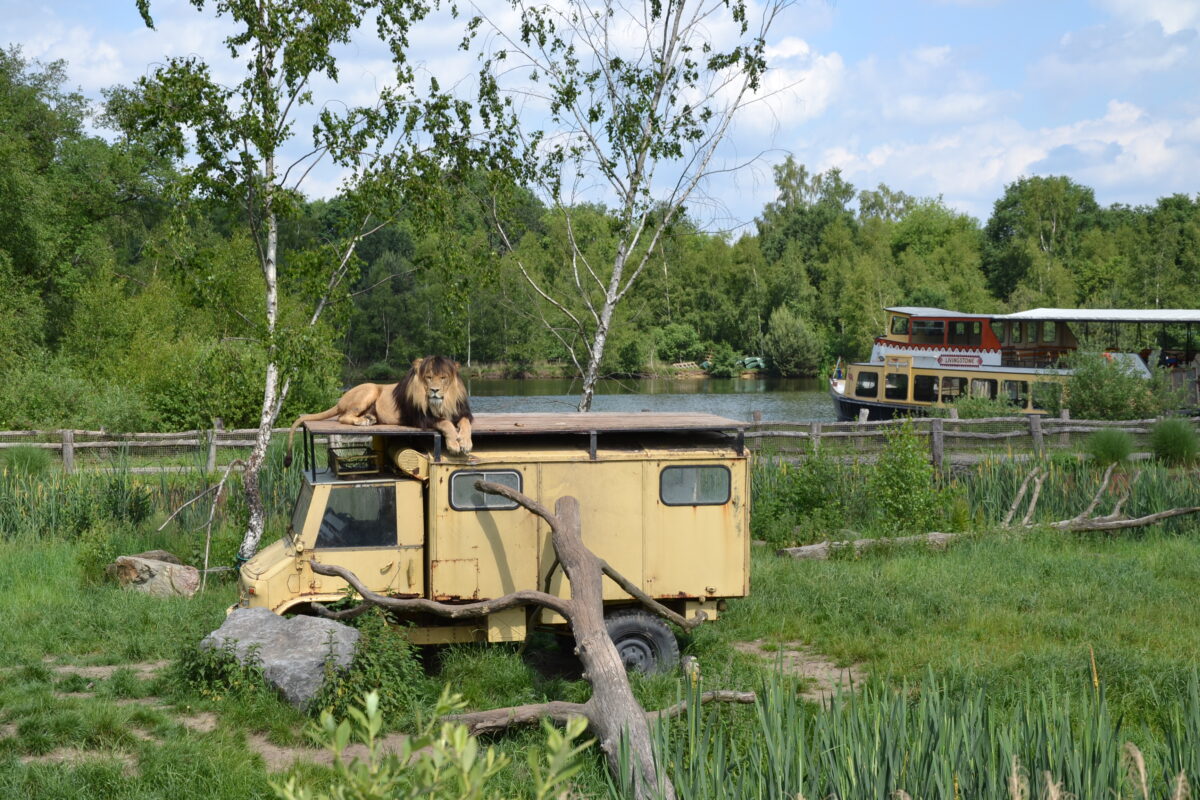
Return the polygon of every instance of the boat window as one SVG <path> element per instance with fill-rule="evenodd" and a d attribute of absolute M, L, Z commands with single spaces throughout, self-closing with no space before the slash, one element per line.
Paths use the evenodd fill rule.
<path fill-rule="evenodd" d="M 975 378 L 971 380 L 971 397 L 996 398 L 997 381 L 993 379 Z"/>
<path fill-rule="evenodd" d="M 1023 332 L 1023 322 L 1013 322 L 1011 329 L 1011 344 L 1020 344 L 1023 340 L 1022 336 Z"/>
<path fill-rule="evenodd" d="M 885 377 L 885 396 L 887 399 L 904 400 L 908 399 L 908 377 L 907 373 L 887 373 Z"/>
<path fill-rule="evenodd" d="M 1055 412 L 1060 411 L 1061 405 L 1062 385 L 1056 382 L 1037 382 L 1033 385 L 1032 404 L 1033 409 Z"/>
<path fill-rule="evenodd" d="M 660 496 L 663 503 L 669 506 L 723 505 L 730 500 L 731 478 L 730 470 L 726 466 L 712 465 L 708 466 L 669 466 L 664 468 L 660 474 Z"/>
<path fill-rule="evenodd" d="M 990 320 L 990 327 L 997 341 L 1002 343 L 1005 341 L 1004 328 L 1005 323 L 998 320 Z"/>
<path fill-rule="evenodd" d="M 891 333 L 895 335 L 902 335 L 906 336 L 909 332 L 909 318 L 901 316 L 893 316 L 891 320 Z"/>
<path fill-rule="evenodd" d="M 497 483 L 519 491 L 523 490 L 520 472 L 513 470 L 492 470 L 488 471 L 462 470 L 452 474 L 450 482 L 450 505 L 454 510 L 465 511 L 490 510 L 504 510 L 517 508 L 518 504 L 502 496 L 480 492 L 475 487 L 475 483 L 480 480 Z"/>
<path fill-rule="evenodd" d="M 913 381 L 913 400 L 919 402 L 937 402 L 939 385 L 938 377 L 930 375 L 916 375 Z"/>
<path fill-rule="evenodd" d="M 316 548 L 359 548 L 393 546 L 397 544 L 396 525 L 395 489 L 393 485 L 359 486 L 332 486 L 315 545 Z"/>
<path fill-rule="evenodd" d="M 912 321 L 910 342 L 918 344 L 943 344 L 945 324 L 944 320 L 921 320 L 917 319 Z"/>
<path fill-rule="evenodd" d="M 1028 405 L 1029 385 L 1027 381 L 1017 381 L 1005 380 L 1002 384 L 1003 397 L 1011 404 L 1019 407 L 1024 408 Z"/>
<path fill-rule="evenodd" d="M 966 390 L 967 379 L 962 377 L 943 377 L 941 381 L 941 401 L 947 404 L 951 404 L 955 402 L 963 396 Z"/>
<path fill-rule="evenodd" d="M 876 397 L 878 393 L 878 373 L 873 371 L 860 371 L 857 376 L 857 380 L 855 386 L 855 395 L 861 397 Z"/>
<path fill-rule="evenodd" d="M 978 321 L 956 321 L 951 323 L 948 343 L 953 345 L 972 346 L 979 346 L 982 341 L 982 324 Z"/>
<path fill-rule="evenodd" d="M 1057 322 L 1047 321 L 1042 324 L 1042 343 L 1055 343 L 1057 340 Z"/>

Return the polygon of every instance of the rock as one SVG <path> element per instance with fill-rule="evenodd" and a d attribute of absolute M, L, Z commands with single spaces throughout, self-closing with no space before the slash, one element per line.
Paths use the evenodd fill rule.
<path fill-rule="evenodd" d="M 197 591 L 200 581 L 199 571 L 194 567 L 134 556 L 120 556 L 107 568 L 106 572 L 126 589 L 138 591 L 157 597 L 185 596 L 190 597 Z"/>
<path fill-rule="evenodd" d="M 233 654 L 241 664 L 256 663 L 261 665 L 265 679 L 279 690 L 288 702 L 299 708 L 307 706 L 318 693 L 324 680 L 326 660 L 331 658 L 338 669 L 347 669 L 352 661 L 360 634 L 356 629 L 335 621 L 316 617 L 301 616 L 285 619 L 264 608 L 239 608 L 232 611 L 221 626 L 202 640 L 199 646 L 204 649 L 231 647 Z"/>
<path fill-rule="evenodd" d="M 130 557 L 161 561 L 173 564 L 182 565 L 185 563 L 176 556 L 168 551 L 162 550 L 152 550 L 134 554 Z"/>

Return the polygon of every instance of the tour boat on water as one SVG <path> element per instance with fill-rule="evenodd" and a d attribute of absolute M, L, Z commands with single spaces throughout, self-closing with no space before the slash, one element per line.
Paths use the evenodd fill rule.
<path fill-rule="evenodd" d="M 1042 308 L 1005 315 L 968 314 L 937 308 L 903 306 L 887 308 L 886 333 L 875 340 L 869 361 L 842 365 L 840 361 L 829 384 L 838 419 L 855 420 L 865 410 L 870 421 L 908 414 L 926 414 L 930 408 L 950 406 L 963 397 L 982 397 L 1005 400 L 1019 412 L 1038 415 L 1058 406 L 1064 380 L 1070 374 L 1065 358 L 1080 347 L 1080 340 L 1106 339 L 1106 356 L 1149 378 L 1151 366 L 1171 367 L 1176 385 L 1186 386 L 1192 402 L 1196 402 L 1198 361 L 1192 338 L 1192 326 L 1200 322 L 1200 310 L 1174 309 L 1129 310 L 1117 309 L 1064 309 Z M 1157 346 L 1126 353 L 1119 348 L 1121 332 L 1132 328 L 1134 341 L 1143 343 L 1145 326 L 1157 327 Z"/>

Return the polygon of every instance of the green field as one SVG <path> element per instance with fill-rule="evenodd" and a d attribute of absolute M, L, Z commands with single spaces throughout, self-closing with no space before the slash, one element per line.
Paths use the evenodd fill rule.
<path fill-rule="evenodd" d="M 663 746 L 684 797 L 740 796 L 793 796 L 769 787 L 790 785 L 847 798 L 878 796 L 887 781 L 917 797 L 955 796 L 942 783 L 973 787 L 974 796 L 1009 796 L 997 776 L 1004 753 L 1017 753 L 1035 790 L 1046 783 L 1034 767 L 1041 764 L 1078 797 L 1097 787 L 1120 787 L 1121 796 L 1141 797 L 1121 760 L 1121 744 L 1131 740 L 1146 758 L 1151 797 L 1169 797 L 1171 776 L 1182 770 L 1200 780 L 1200 763 L 1185 762 L 1180 745 L 1200 734 L 1200 702 L 1195 685 L 1200 622 L 1191 612 L 1200 575 L 1200 531 L 1193 522 L 1115 535 L 1044 531 L 972 533 L 942 552 L 913 546 L 824 561 L 794 561 L 758 545 L 753 550 L 752 594 L 682 643 L 700 662 L 703 688 L 760 689 L 769 706 L 712 709 L 674 723 Z M 98 496 L 119 496 L 86 518 L 88 533 L 76 535 L 44 506 L 80 503 L 81 484 L 48 473 L 39 478 L 5 476 L 0 495 L 0 669 L 0 797 L 270 797 L 271 782 L 295 773 L 317 788 L 332 779 L 329 767 L 292 761 L 314 759 L 304 732 L 311 719 L 234 675 L 206 685 L 176 661 L 221 621 L 234 587 L 218 580 L 193 600 L 152 600 L 95 580 L 97 553 L 162 547 L 193 555 L 202 536 L 194 520 L 155 534 L 165 490 L 177 501 L 183 490 L 154 482 L 147 518 L 134 522 L 120 500 L 140 494 L 118 480 Z M 523 652 L 512 646 L 447 647 L 419 658 L 388 632 L 374 663 L 343 687 L 342 707 L 374 680 L 393 691 L 387 727 L 409 731 L 448 683 L 475 709 L 555 699 L 584 700 L 588 688 L 551 636 L 537 636 Z M 801 645 L 841 666 L 853 666 L 871 680 L 832 709 L 796 700 L 806 681 L 776 674 L 774 664 Z M 489 741 L 513 759 L 493 784 L 501 797 L 530 797 L 531 774 L 523 753 L 545 737 L 533 729 Z M 692 690 L 674 675 L 635 680 L 635 690 L 647 709 L 664 706 Z M 574 785 L 582 797 L 608 794 L 601 760 L 592 752 Z M 794 764 L 792 776 L 767 775 L 755 764 Z M 734 646 L 758 640 L 766 659 Z M 863 784 L 866 774 L 893 775 L 878 785 Z M 1055 487 L 1048 482 L 1048 514 L 1055 514 Z M 225 525 L 217 539 L 235 541 L 236 530 Z M 954 497 L 941 497 L 943 513 L 953 514 Z M 1099 477 L 1078 489 L 1089 498 Z M 1194 481 L 1194 474 L 1175 473 L 1177 482 Z M 763 751 L 774 740 L 787 752 Z"/>

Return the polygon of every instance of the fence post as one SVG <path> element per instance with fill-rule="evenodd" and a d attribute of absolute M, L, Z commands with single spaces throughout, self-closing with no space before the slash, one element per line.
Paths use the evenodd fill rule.
<path fill-rule="evenodd" d="M 810 438 L 812 442 L 812 452 L 816 453 L 820 446 L 821 426 L 821 422 L 812 422 L 810 425 Z"/>
<path fill-rule="evenodd" d="M 223 418 L 217 417 L 213 419 L 213 428 L 209 433 L 208 452 L 206 466 L 206 471 L 212 474 L 216 469 L 217 447 L 217 440 L 218 432 L 224 430 L 223 423 Z"/>
<path fill-rule="evenodd" d="M 61 449 L 62 465 L 63 472 L 69 474 L 74 471 L 74 430 L 65 429 L 61 431 L 62 446 Z"/>
<path fill-rule="evenodd" d="M 943 465 L 944 455 L 944 443 L 943 420 L 936 417 L 930 419 L 931 425 L 931 458 L 933 466 L 936 470 L 941 471 Z"/>
<path fill-rule="evenodd" d="M 869 410 L 870 409 L 864 408 L 859 410 L 858 419 L 858 423 L 861 424 L 868 422 Z"/>
<path fill-rule="evenodd" d="M 1040 456 L 1043 452 L 1043 436 L 1040 415 L 1032 414 L 1029 419 L 1030 421 L 1030 429 L 1034 453 Z"/>
<path fill-rule="evenodd" d="M 1070 444 L 1070 433 L 1064 430 L 1059 437 L 1059 443 L 1062 448 L 1069 448 Z M 1069 409 L 1064 408 L 1060 412 L 1059 417 L 1065 429 L 1071 417 Z"/>

